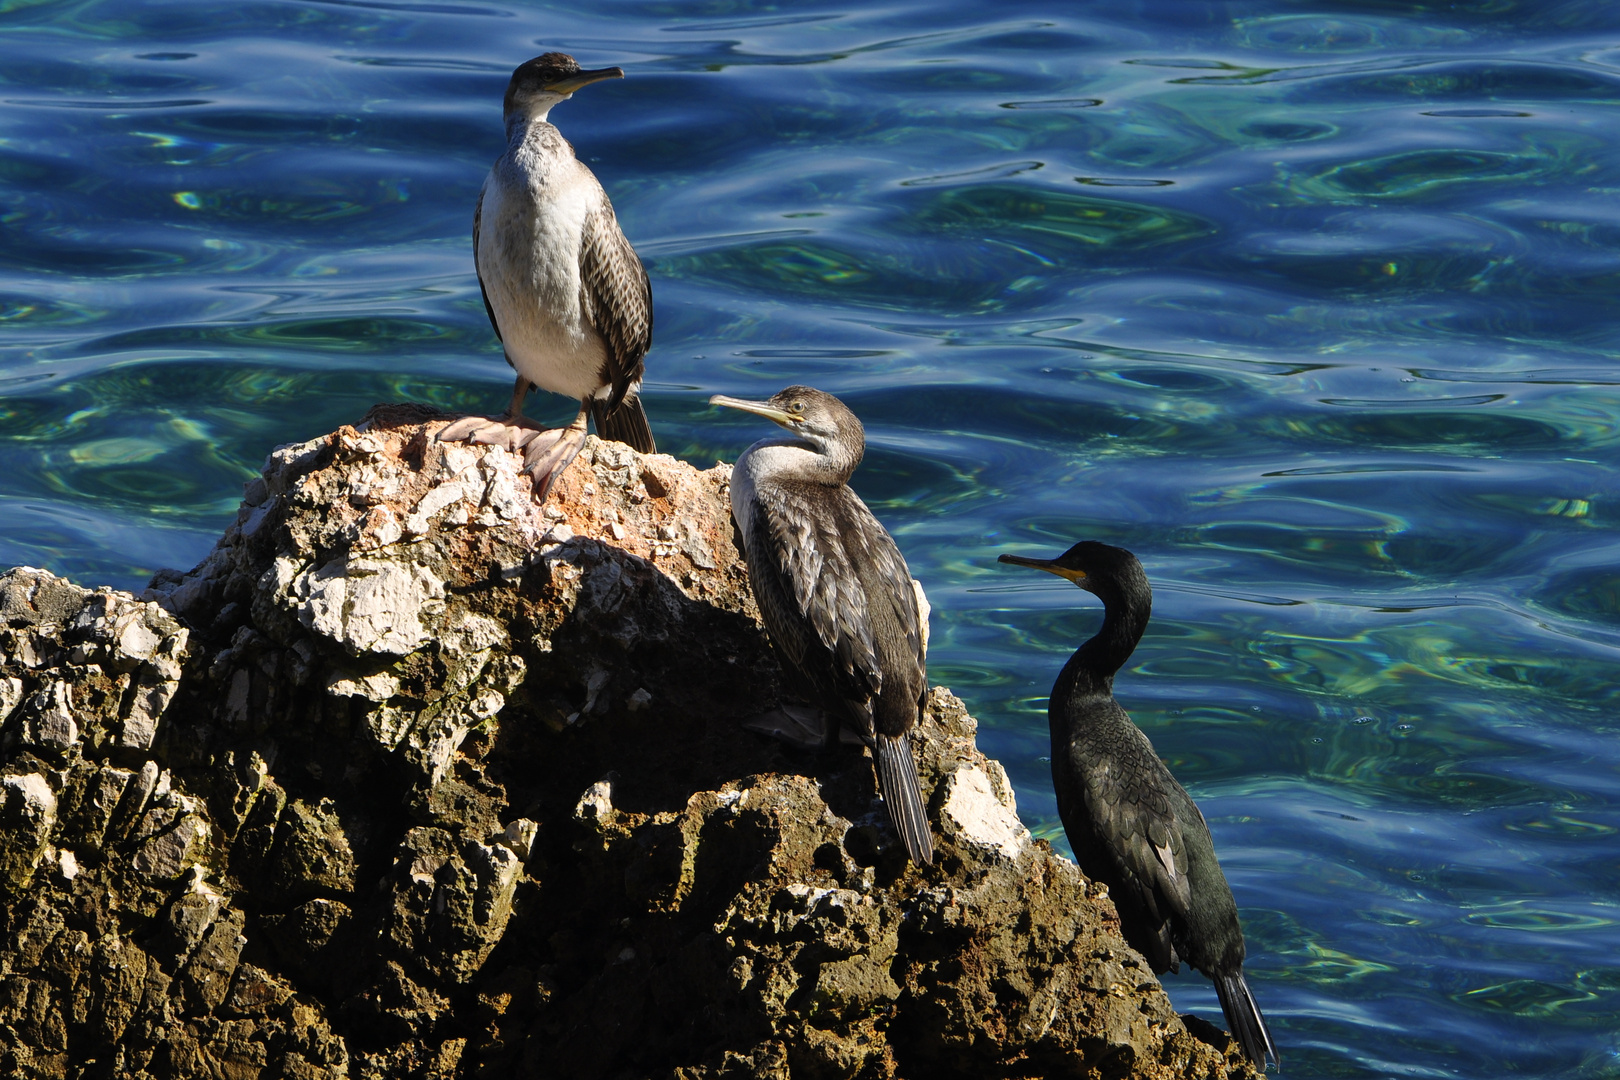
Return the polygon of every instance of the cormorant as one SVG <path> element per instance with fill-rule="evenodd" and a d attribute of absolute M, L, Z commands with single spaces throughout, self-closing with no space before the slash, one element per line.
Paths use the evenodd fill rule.
<path fill-rule="evenodd" d="M 1072 655 L 1055 682 L 1049 704 L 1054 786 L 1060 815 L 1080 867 L 1090 878 L 1107 883 L 1127 941 L 1148 959 L 1155 973 L 1178 970 L 1182 959 L 1212 979 L 1229 1027 L 1249 1059 L 1263 1071 L 1267 1057 L 1281 1063 L 1263 1017 L 1241 972 L 1246 949 L 1233 896 L 1215 855 L 1209 830 L 1195 803 L 1156 754 L 1150 742 L 1112 695 L 1113 679 L 1139 642 L 1151 614 L 1151 588 L 1138 558 L 1121 548 L 1086 540 L 1051 561 L 1001 554 L 999 562 L 1038 568 L 1069 580 L 1100 598 L 1106 612 L 1101 630 Z"/>
<path fill-rule="evenodd" d="M 919 717 L 927 687 L 924 644 L 916 595 L 906 562 L 891 537 L 846 482 L 864 455 L 864 428 L 851 411 L 834 396 L 803 386 L 791 386 L 763 403 L 715 395 L 710 402 L 770 418 L 791 434 L 754 443 L 736 460 L 730 484 L 731 507 L 744 546 L 751 584 L 773 645 L 791 681 L 829 717 L 827 744 L 836 740 L 840 724 L 852 729 L 873 752 L 879 787 L 886 809 L 913 862 L 931 864 L 933 843 L 908 736 Z"/>
<path fill-rule="evenodd" d="M 570 55 L 549 52 L 519 65 L 508 84 L 503 107 L 507 146 L 485 180 L 474 215 L 473 236 L 476 267 L 486 310 L 517 378 L 508 412 L 501 418 L 468 416 L 444 428 L 438 439 L 503 445 L 522 451 L 541 498 L 584 445 L 587 412 L 594 417 L 599 435 L 653 453 L 655 444 L 638 396 L 644 357 L 651 344 L 652 314 L 649 277 L 619 226 L 611 203 L 593 173 L 576 158 L 572 146 L 548 120 L 549 110 L 589 83 L 625 75 L 620 67 L 583 71 Z M 566 428 L 548 430 L 522 416 L 522 404 L 531 385 L 580 400 L 579 416 Z"/>

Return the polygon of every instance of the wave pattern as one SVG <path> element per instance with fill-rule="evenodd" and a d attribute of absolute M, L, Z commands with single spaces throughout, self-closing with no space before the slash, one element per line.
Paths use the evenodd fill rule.
<path fill-rule="evenodd" d="M 126 588 L 204 555 L 267 450 L 353 420 L 379 399 L 496 409 L 510 385 L 470 268 L 470 207 L 501 139 L 499 101 L 510 68 L 545 48 L 630 72 L 559 107 L 553 116 L 602 178 L 653 276 L 658 325 L 645 399 L 661 444 L 699 463 L 737 454 L 761 429 L 703 404 L 711 392 L 761 396 L 800 380 L 845 396 L 867 423 L 871 447 L 857 486 L 892 528 L 934 602 L 933 670 L 985 719 L 984 745 L 1008 764 L 1033 831 L 1063 846 L 1047 773 L 1045 693 L 1068 650 L 1099 621 L 1083 593 L 1004 573 L 993 557 L 1102 538 L 1137 550 L 1157 585 L 1156 619 L 1117 689 L 1207 814 L 1248 926 L 1250 978 L 1295 1076 L 1612 1077 L 1620 1067 L 1620 597 L 1613 464 L 1619 440 L 1620 140 L 1619 16 L 1610 4 L 1517 0 L 1405 6 L 1352 0 L 1143 0 L 1070 14 L 1054 4 L 629 2 L 570 12 L 537 3 L 69 3 L 0 5 L 0 565 L 27 563 Z M 1219 1015 L 1204 982 L 1169 981 L 1182 1007 Z"/>

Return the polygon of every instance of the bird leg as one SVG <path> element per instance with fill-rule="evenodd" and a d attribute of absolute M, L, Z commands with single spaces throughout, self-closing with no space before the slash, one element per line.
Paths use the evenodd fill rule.
<path fill-rule="evenodd" d="M 845 728 L 820 709 L 798 704 L 783 702 L 774 709 L 744 721 L 742 726 L 746 729 L 771 737 L 799 749 L 827 750 L 841 742 L 862 744 L 859 735 Z"/>
<path fill-rule="evenodd" d="M 455 421 L 440 430 L 436 437 L 439 442 L 467 442 L 477 445 L 496 445 L 524 455 L 524 466 L 534 482 L 537 497 L 543 500 L 553 482 L 572 462 L 584 445 L 588 408 L 583 406 L 575 420 L 564 428 L 548 428 L 522 415 L 523 402 L 533 383 L 518 375 L 508 411 L 501 417 L 470 415 Z"/>

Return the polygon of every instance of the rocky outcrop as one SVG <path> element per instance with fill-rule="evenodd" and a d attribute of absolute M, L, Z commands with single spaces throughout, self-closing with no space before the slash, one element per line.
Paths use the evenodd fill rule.
<path fill-rule="evenodd" d="M 760 628 L 728 520 L 725 465 L 705 471 L 594 440 L 542 507 L 506 450 L 435 443 L 436 414 L 407 406 L 376 409 L 363 425 L 273 453 L 217 549 L 191 573 L 160 573 L 144 597 L 85 588 L 27 568 L 0 577 L 0 1075 L 59 1077 L 757 1077 L 1234 1076 L 1250 1072 L 1220 1034 L 1193 1039 L 1141 958 L 1123 944 L 1107 897 L 1019 824 L 1007 775 L 974 747 L 975 722 L 945 689 L 933 691 L 917 745 L 924 790 L 940 843 L 935 867 L 911 867 L 880 810 L 864 751 L 800 752 L 745 727 L 779 706 L 778 670 Z"/>

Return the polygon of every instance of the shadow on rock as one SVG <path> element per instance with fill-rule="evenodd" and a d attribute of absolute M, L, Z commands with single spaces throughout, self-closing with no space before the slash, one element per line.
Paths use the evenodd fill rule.
<path fill-rule="evenodd" d="M 1143 961 L 1122 942 L 1107 898 L 1021 826 L 1005 772 L 975 749 L 975 722 L 946 690 L 933 690 L 915 748 L 940 852 L 934 868 L 912 868 L 883 816 L 864 751 L 796 752 L 741 727 L 780 702 L 779 673 L 759 624 L 729 521 L 726 466 L 703 470 L 593 439 L 544 505 L 535 505 L 518 458 L 502 449 L 435 442 L 443 417 L 419 406 L 379 407 L 359 426 L 273 452 L 217 548 L 190 573 L 162 572 L 142 599 L 20 568 L 0 577 L 0 885 L 9 900 L 0 919 L 0 1073 L 37 1076 L 560 1077 L 1225 1076 L 1248 1071 L 1237 1054 L 1190 1037 Z"/>

